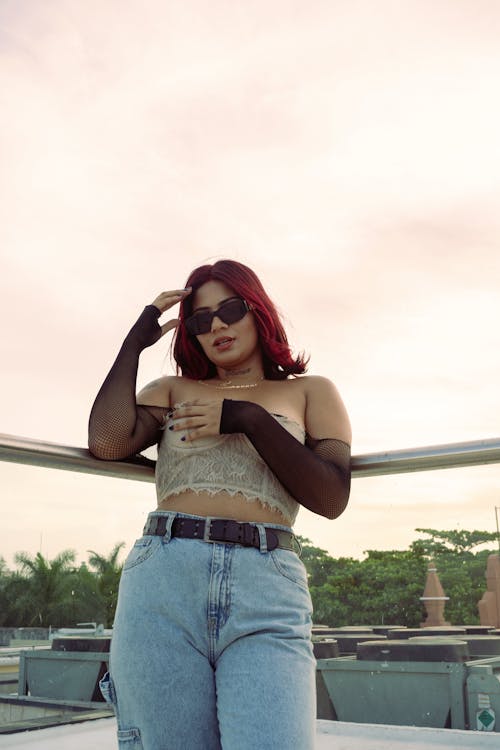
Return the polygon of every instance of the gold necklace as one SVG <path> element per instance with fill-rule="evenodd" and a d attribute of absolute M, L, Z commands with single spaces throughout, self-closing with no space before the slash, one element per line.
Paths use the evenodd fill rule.
<path fill-rule="evenodd" d="M 205 382 L 202 380 L 198 380 L 198 383 L 208 387 L 212 387 L 216 389 L 246 389 L 256 387 L 265 379 L 263 375 L 258 381 L 254 383 L 242 384 L 233 384 L 231 380 L 226 380 L 217 385 L 210 382 Z"/>

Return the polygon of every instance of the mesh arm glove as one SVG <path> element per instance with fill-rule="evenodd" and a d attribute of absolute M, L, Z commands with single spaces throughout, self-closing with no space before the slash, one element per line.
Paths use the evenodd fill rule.
<path fill-rule="evenodd" d="M 244 433 L 283 486 L 297 501 L 310 510 L 329 519 L 337 518 L 344 510 L 348 501 L 350 490 L 350 446 L 341 440 L 333 439 L 308 440 L 304 446 L 280 424 L 272 415 L 259 405 L 245 401 L 235 401 L 224 399 L 220 427 L 221 434 L 234 433 Z"/>
<path fill-rule="evenodd" d="M 161 337 L 161 329 L 158 322 L 161 312 L 156 306 L 148 304 L 127 336 L 112 367 L 99 391 L 92 408 L 89 421 L 89 449 L 96 457 L 107 460 L 119 460 L 135 454 L 158 441 L 167 408 L 137 405 L 135 394 L 139 355 L 143 349 L 155 343 Z"/>

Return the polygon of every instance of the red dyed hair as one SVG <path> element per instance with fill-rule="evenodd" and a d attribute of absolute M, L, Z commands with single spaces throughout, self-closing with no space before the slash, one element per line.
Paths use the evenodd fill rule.
<path fill-rule="evenodd" d="M 290 375 L 303 374 L 306 369 L 307 361 L 301 353 L 294 359 L 277 309 L 265 291 L 257 275 L 248 267 L 236 261 L 228 260 L 221 260 L 212 265 L 203 265 L 192 271 L 184 287 L 192 287 L 193 291 L 182 302 L 180 308 L 180 322 L 173 340 L 173 354 L 177 367 L 177 373 L 185 377 L 195 379 L 206 379 L 216 376 L 217 372 L 215 365 L 207 358 L 197 339 L 186 331 L 184 321 L 192 314 L 193 296 L 197 289 L 207 282 L 213 280 L 223 282 L 251 306 L 256 325 L 263 357 L 264 375 L 267 379 L 276 380 L 286 379 Z"/>

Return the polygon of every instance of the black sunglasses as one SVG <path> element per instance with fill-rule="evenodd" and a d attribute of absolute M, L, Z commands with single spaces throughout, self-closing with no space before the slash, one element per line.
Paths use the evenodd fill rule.
<path fill-rule="evenodd" d="M 246 301 L 240 298 L 232 298 L 223 302 L 215 311 L 205 310 L 201 310 L 196 312 L 185 320 L 186 329 L 190 334 L 195 336 L 207 333 L 211 330 L 213 320 L 216 316 L 224 323 L 229 325 L 237 322 L 241 320 L 251 308 Z"/>

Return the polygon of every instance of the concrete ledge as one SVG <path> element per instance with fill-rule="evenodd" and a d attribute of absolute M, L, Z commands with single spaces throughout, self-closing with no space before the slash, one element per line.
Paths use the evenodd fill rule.
<path fill-rule="evenodd" d="M 316 750 L 438 750 L 445 747 L 451 750 L 487 750 L 499 748 L 499 733 L 472 732 L 448 729 L 438 729 L 322 721 L 317 721 L 318 730 Z M 82 724 L 43 729 L 5 736 L 0 736 L 0 747 L 17 748 L 21 750 L 68 750 L 88 750 L 88 748 L 100 748 L 100 750 L 116 750 L 116 723 L 114 718 L 88 721 Z"/>
<path fill-rule="evenodd" d="M 415 727 L 324 721 L 318 720 L 317 750 L 409 750 L 431 750 L 445 748 L 452 750 L 487 750 L 500 747 L 500 737 L 498 732 L 477 732 L 448 729 L 438 729 L 423 727 Z"/>

